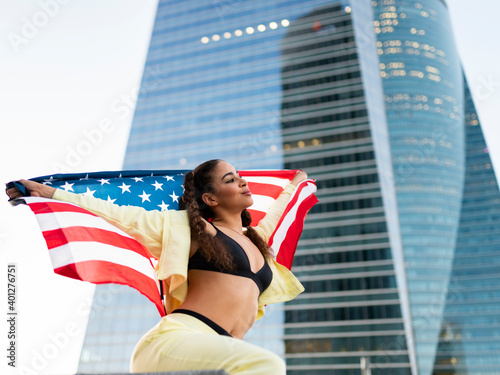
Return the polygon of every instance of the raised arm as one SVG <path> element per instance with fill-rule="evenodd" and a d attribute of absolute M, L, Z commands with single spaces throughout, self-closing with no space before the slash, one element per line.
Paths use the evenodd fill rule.
<path fill-rule="evenodd" d="M 154 257 L 160 258 L 162 247 L 162 238 L 164 226 L 164 215 L 158 211 L 148 211 L 141 207 L 127 206 L 121 206 L 105 201 L 101 199 L 68 192 L 29 180 L 21 180 L 21 182 L 32 196 L 55 199 L 75 204 L 86 209 L 119 228 L 134 238 L 149 250 Z M 15 188 L 6 190 L 7 195 L 12 199 L 22 197 L 22 193 Z"/>
<path fill-rule="evenodd" d="M 38 183 L 33 181 L 21 179 L 20 181 L 30 193 L 32 197 L 34 196 L 51 199 L 56 189 L 50 186 Z M 6 189 L 6 193 L 10 199 L 14 199 L 22 197 L 23 195 L 16 187 Z"/>
<path fill-rule="evenodd" d="M 268 243 L 270 238 L 276 227 L 286 207 L 293 192 L 298 184 L 308 178 L 307 175 L 304 171 L 298 170 L 291 182 L 287 185 L 281 194 L 271 206 L 266 215 L 255 228 L 255 229 L 264 240 Z"/>

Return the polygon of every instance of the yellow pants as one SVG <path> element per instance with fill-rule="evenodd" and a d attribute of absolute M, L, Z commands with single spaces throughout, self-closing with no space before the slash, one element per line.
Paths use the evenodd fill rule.
<path fill-rule="evenodd" d="M 149 372 L 199 370 L 225 370 L 228 374 L 263 375 L 286 375 L 286 367 L 284 361 L 274 353 L 238 339 L 220 335 L 203 322 L 189 315 L 174 313 L 165 317 L 138 342 L 131 359 L 131 372 Z"/>

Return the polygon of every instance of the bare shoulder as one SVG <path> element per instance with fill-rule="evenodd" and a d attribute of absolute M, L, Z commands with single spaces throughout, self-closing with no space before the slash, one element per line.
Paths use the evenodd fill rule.
<path fill-rule="evenodd" d="M 200 246 L 198 239 L 196 235 L 192 235 L 191 242 L 190 253 L 190 257 L 194 255 L 199 248 Z M 205 223 L 205 232 L 210 235 L 215 237 L 217 233 L 216 228 L 215 230 L 214 226 L 204 219 L 202 219 Z"/>
<path fill-rule="evenodd" d="M 216 236 L 217 232 L 214 226 L 206 220 L 205 219 L 201 219 L 204 221 L 205 225 L 205 232 L 213 236 Z"/>
<path fill-rule="evenodd" d="M 189 257 L 191 257 L 195 254 L 199 247 L 199 243 L 197 239 L 193 238 L 191 239 L 190 252 Z"/>

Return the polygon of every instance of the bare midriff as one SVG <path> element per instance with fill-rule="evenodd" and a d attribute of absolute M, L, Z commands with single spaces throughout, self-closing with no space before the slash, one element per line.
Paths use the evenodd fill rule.
<path fill-rule="evenodd" d="M 258 305 L 259 289 L 253 280 L 248 278 L 234 275 L 210 271 L 200 270 L 190 270 L 188 275 L 189 287 L 188 293 L 186 299 L 180 308 L 193 311 L 203 315 L 223 328 L 235 338 L 243 339 L 244 336 L 254 323 L 257 315 Z"/>

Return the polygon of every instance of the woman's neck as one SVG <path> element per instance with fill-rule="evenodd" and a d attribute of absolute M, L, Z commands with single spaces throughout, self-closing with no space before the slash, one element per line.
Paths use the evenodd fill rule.
<path fill-rule="evenodd" d="M 212 221 L 215 225 L 219 224 L 228 227 L 228 228 L 241 230 L 242 226 L 242 223 L 241 214 L 237 215 L 226 215 L 223 217 L 215 217 Z"/>

